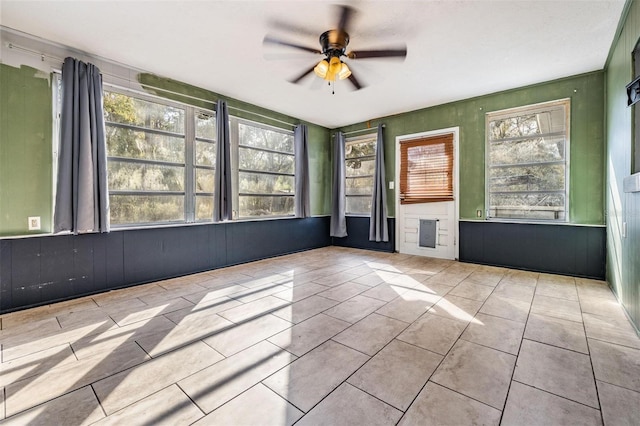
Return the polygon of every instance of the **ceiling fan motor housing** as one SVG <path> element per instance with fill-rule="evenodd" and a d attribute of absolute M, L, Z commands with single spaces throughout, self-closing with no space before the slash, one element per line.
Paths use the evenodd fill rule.
<path fill-rule="evenodd" d="M 346 48 L 349 42 L 349 35 L 345 31 L 335 30 L 336 29 L 327 31 L 320 35 L 319 40 L 322 49 L 322 53 L 329 57 L 340 57 L 345 55 Z"/>

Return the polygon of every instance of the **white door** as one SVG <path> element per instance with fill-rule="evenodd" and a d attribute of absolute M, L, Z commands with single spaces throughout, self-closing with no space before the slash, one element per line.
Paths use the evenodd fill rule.
<path fill-rule="evenodd" d="M 398 184 L 396 192 L 396 249 L 401 253 L 448 259 L 457 259 L 459 254 L 458 237 L 458 180 L 458 141 L 459 127 L 401 136 L 396 137 L 396 174 L 395 179 Z M 426 203 L 400 204 L 400 144 L 404 141 L 426 138 L 450 133 L 453 137 L 454 156 L 453 163 L 453 179 L 454 201 L 447 201 Z M 422 231 L 431 234 L 435 220 L 435 247 L 426 247 L 422 245 L 420 240 L 421 226 L 431 227 Z"/>

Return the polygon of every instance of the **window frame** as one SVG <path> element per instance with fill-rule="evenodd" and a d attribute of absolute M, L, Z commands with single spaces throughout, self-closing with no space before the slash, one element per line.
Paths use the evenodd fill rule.
<path fill-rule="evenodd" d="M 370 217 L 372 212 L 352 212 L 346 209 L 349 207 L 348 198 L 363 198 L 368 197 L 371 201 L 373 194 L 373 185 L 372 185 L 370 194 L 357 194 L 347 195 L 347 182 L 351 179 L 372 178 L 372 182 L 375 178 L 375 162 L 377 151 L 377 132 L 373 132 L 351 137 L 345 139 L 345 215 L 363 217 Z M 374 174 L 369 175 L 348 176 L 347 162 L 356 158 L 363 160 L 374 160 Z M 367 142 L 371 140 L 374 144 L 374 153 L 370 155 L 349 158 L 346 153 L 346 145 L 349 143 L 358 143 Z"/>
<path fill-rule="evenodd" d="M 130 195 L 134 196 L 173 195 L 183 196 L 183 219 L 177 220 L 118 223 L 111 223 L 112 229 L 120 229 L 148 227 L 159 227 L 198 223 L 213 223 L 213 216 L 208 220 L 197 220 L 196 215 L 196 195 L 203 194 L 213 196 L 213 193 L 199 193 L 196 189 L 196 169 L 215 169 L 215 165 L 211 166 L 196 165 L 196 142 L 205 139 L 196 137 L 196 119 L 199 114 L 204 114 L 215 119 L 215 111 L 160 97 L 142 93 L 104 82 L 103 87 L 103 96 L 110 92 L 153 103 L 184 110 L 184 134 L 168 131 L 147 128 L 120 123 L 108 122 L 105 117 L 105 127 L 111 126 L 128 129 L 159 134 L 166 136 L 184 138 L 184 162 L 156 160 L 137 159 L 126 157 L 107 156 L 107 165 L 113 161 L 117 161 L 135 164 L 149 164 L 162 166 L 183 167 L 184 171 L 183 177 L 184 191 L 113 190 L 108 188 L 108 195 Z M 214 138 L 213 143 L 218 143 Z"/>
<path fill-rule="evenodd" d="M 485 113 L 485 217 L 487 221 L 524 223 L 555 223 L 559 224 L 570 223 L 570 148 L 571 124 L 571 98 L 559 99 L 489 112 Z M 558 191 L 539 191 L 560 193 L 564 195 L 564 218 L 551 219 L 524 217 L 507 217 L 491 216 L 491 194 L 493 193 L 490 189 L 491 152 L 490 145 L 490 123 L 497 120 L 530 114 L 551 108 L 564 107 L 564 114 L 565 126 L 564 133 L 558 132 L 551 132 L 539 135 L 538 137 L 550 137 L 564 135 L 564 161 L 552 161 L 512 164 L 511 166 L 540 164 L 541 165 L 564 164 L 564 190 Z M 531 135 L 515 139 L 532 139 Z M 526 193 L 529 191 L 513 191 L 517 193 Z M 507 141 L 515 138 L 506 138 L 503 140 Z"/>
<path fill-rule="evenodd" d="M 295 150 L 294 131 L 287 129 L 258 122 L 234 115 L 229 115 L 232 174 L 232 197 L 233 215 L 232 220 L 237 221 L 245 221 L 290 218 L 295 217 L 295 202 L 296 198 L 295 185 L 296 174 L 295 163 Z M 244 149 L 256 151 L 272 153 L 282 155 L 291 156 L 293 160 L 294 173 L 281 173 L 262 170 L 257 170 L 241 169 L 239 165 L 240 149 Z M 240 192 L 240 173 L 249 173 L 273 176 L 287 176 L 293 178 L 293 192 L 285 194 L 253 193 L 246 193 Z M 255 147 L 241 144 L 240 137 L 240 124 L 269 131 L 291 135 L 293 152 L 280 151 L 272 149 Z M 250 216 L 240 216 L 240 197 L 262 197 L 266 198 L 281 197 L 288 197 L 293 199 L 293 208 L 291 214 L 277 214 Z"/>

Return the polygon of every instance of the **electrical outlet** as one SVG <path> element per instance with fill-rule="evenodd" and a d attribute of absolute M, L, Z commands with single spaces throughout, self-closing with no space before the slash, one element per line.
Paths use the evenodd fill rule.
<path fill-rule="evenodd" d="M 394 181 L 389 181 L 389 189 L 392 190 L 395 188 L 395 184 Z"/>
<path fill-rule="evenodd" d="M 38 215 L 37 217 L 28 217 L 28 230 L 40 230 L 41 228 L 41 219 Z"/>

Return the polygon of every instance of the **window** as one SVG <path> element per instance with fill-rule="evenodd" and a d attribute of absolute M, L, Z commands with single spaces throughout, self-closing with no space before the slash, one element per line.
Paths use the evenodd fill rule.
<path fill-rule="evenodd" d="M 566 221 L 568 209 L 568 156 L 569 134 L 569 99 L 496 112 L 488 113 L 486 117 L 487 141 L 487 199 L 488 217 L 493 218 Z"/>
<path fill-rule="evenodd" d="M 346 198 L 346 214 L 363 214 L 370 215 L 373 187 L 375 167 L 376 141 L 377 136 L 375 133 L 358 137 L 346 139 L 345 146 L 346 182 L 345 188 Z"/>
<path fill-rule="evenodd" d="M 235 154 L 237 165 L 237 181 L 234 185 L 234 203 L 237 207 L 237 214 L 233 217 L 250 218 L 268 216 L 294 216 L 295 176 L 294 145 L 293 132 L 280 129 L 237 118 L 231 117 L 231 134 L 232 156 Z"/>
<path fill-rule="evenodd" d="M 198 220 L 211 220 L 213 213 L 213 178 L 215 170 L 215 117 L 213 112 L 197 110 L 193 107 L 140 96 L 135 97 L 109 90 L 104 92 L 104 100 L 111 224 L 116 225 L 141 224 L 176 222 L 192 222 Z"/>
<path fill-rule="evenodd" d="M 453 134 L 448 134 L 437 136 L 404 141 L 400 143 L 400 196 L 401 204 L 436 202 L 453 200 L 453 173 L 454 157 Z"/>

